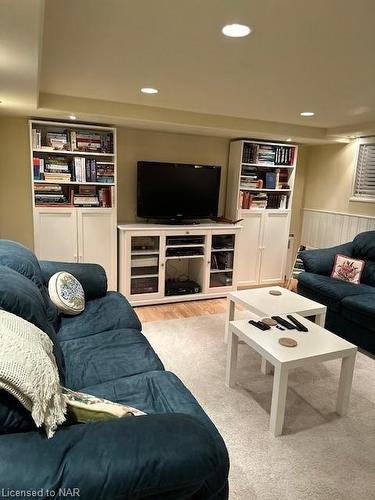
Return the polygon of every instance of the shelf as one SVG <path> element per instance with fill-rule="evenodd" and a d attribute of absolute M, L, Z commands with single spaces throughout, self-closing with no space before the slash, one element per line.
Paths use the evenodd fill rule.
<path fill-rule="evenodd" d="M 216 249 L 212 248 L 211 251 L 212 252 L 233 252 L 234 250 L 234 248 L 226 248 Z"/>
<path fill-rule="evenodd" d="M 158 250 L 132 250 L 131 253 L 131 255 L 137 256 L 146 255 L 159 255 L 160 251 Z"/>
<path fill-rule="evenodd" d="M 114 183 L 93 182 L 85 182 L 69 181 L 65 181 L 39 180 L 35 180 L 34 178 L 33 182 L 35 183 L 42 184 L 57 184 L 78 185 L 90 185 L 109 186 L 113 186 L 116 184 Z"/>
<path fill-rule="evenodd" d="M 54 150 L 36 148 L 38 149 L 33 149 L 33 153 L 44 153 L 48 154 L 67 155 L 71 155 L 76 156 L 80 155 L 87 156 L 96 156 L 107 157 L 111 156 L 112 157 L 116 155 L 114 153 L 90 152 L 77 151 L 63 150 L 58 150 L 52 149 Z"/>
<path fill-rule="evenodd" d="M 204 258 L 204 255 L 191 255 L 187 256 L 186 255 L 182 256 L 166 256 L 165 259 L 168 260 L 186 259 L 199 258 Z"/>
<path fill-rule="evenodd" d="M 243 191 L 248 191 L 267 192 L 291 192 L 291 189 L 279 189 L 255 188 L 248 188 L 240 186 L 240 190 Z"/>
<path fill-rule="evenodd" d="M 252 166 L 260 168 L 276 168 L 274 169 L 281 168 L 286 168 L 293 169 L 295 168 L 294 165 L 276 165 L 272 164 L 268 165 L 264 164 L 248 163 L 241 163 L 242 166 Z"/>
<path fill-rule="evenodd" d="M 157 274 L 145 274 L 143 275 L 131 276 L 131 279 L 135 279 L 150 278 L 157 278 L 160 276 Z"/>
<path fill-rule="evenodd" d="M 233 269 L 229 268 L 227 269 L 211 269 L 210 271 L 211 275 L 213 273 L 224 273 L 233 272 Z"/>
<path fill-rule="evenodd" d="M 204 247 L 204 243 L 200 243 L 202 244 L 190 244 L 172 245 L 167 245 L 166 248 L 189 248 Z"/>

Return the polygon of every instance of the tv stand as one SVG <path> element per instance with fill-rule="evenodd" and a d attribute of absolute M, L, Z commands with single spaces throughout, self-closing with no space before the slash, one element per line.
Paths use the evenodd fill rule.
<path fill-rule="evenodd" d="M 132 305 L 143 305 L 221 297 L 226 296 L 229 291 L 237 290 L 237 241 L 241 226 L 231 224 L 207 223 L 202 221 L 197 228 L 196 223 L 188 224 L 179 224 L 177 228 L 168 224 L 146 223 L 119 224 L 119 291 L 127 297 Z"/>
<path fill-rule="evenodd" d="M 165 219 L 163 220 L 156 220 L 155 223 L 161 225 L 179 225 L 183 226 L 190 225 L 188 226 L 194 225 L 198 225 L 202 222 L 195 220 L 197 221 L 189 221 L 181 219 Z"/>

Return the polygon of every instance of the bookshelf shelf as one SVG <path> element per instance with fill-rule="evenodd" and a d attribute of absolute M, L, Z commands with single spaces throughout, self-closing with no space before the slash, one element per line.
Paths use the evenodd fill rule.
<path fill-rule="evenodd" d="M 291 192 L 291 189 L 275 189 L 257 188 L 249 188 L 241 186 L 240 185 L 240 190 L 243 191 L 249 191 L 268 192 L 284 192 L 288 193 Z"/>
<path fill-rule="evenodd" d="M 86 185 L 101 186 L 105 187 L 106 186 L 115 186 L 115 183 L 94 182 L 87 182 L 67 181 L 59 181 L 39 180 L 33 180 L 34 184 L 55 184 L 76 185 Z"/>
<path fill-rule="evenodd" d="M 32 153 L 54 154 L 62 156 L 67 155 L 79 156 L 80 155 L 85 156 L 89 156 L 112 157 L 116 155 L 113 153 L 96 152 L 82 151 L 63 150 L 51 149 L 38 148 L 34 148 Z M 113 161 L 112 164 L 114 164 Z"/>
<path fill-rule="evenodd" d="M 272 168 L 276 169 L 281 168 L 293 169 L 296 167 L 293 165 L 282 165 L 268 164 L 250 163 L 246 163 L 242 162 L 241 165 L 244 166 L 248 166 L 262 168 Z"/>
<path fill-rule="evenodd" d="M 111 127 L 74 123 L 57 122 L 44 120 L 30 120 L 30 153 L 34 224 L 34 242 L 35 252 L 40 259 L 68 262 L 94 262 L 104 266 L 108 279 L 109 290 L 117 290 L 117 233 L 116 229 L 117 209 L 117 180 L 116 129 Z"/>

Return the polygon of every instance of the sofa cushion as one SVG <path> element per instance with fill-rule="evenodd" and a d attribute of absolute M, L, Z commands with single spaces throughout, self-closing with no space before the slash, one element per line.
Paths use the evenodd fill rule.
<path fill-rule="evenodd" d="M 60 346 L 54 329 L 52 325 L 48 320 L 45 303 L 39 289 L 32 281 L 21 274 L 6 266 L 0 265 L 0 308 L 12 313 L 32 323 L 46 333 L 50 338 L 54 345 L 54 351 L 62 383 L 64 380 L 64 365 L 62 351 Z"/>
<path fill-rule="evenodd" d="M 13 396 L 4 390 L 0 390 L 0 434 L 3 434 L 19 432 L 24 432 L 32 430 L 36 430 L 36 426 L 30 412 Z"/>
<path fill-rule="evenodd" d="M 16 242 L 7 240 L 0 240 L 0 264 L 10 268 L 24 276 L 33 282 L 38 288 L 41 293 L 46 309 L 48 320 L 55 324 L 57 319 L 57 309 L 53 304 L 45 287 L 42 272 L 39 263 L 35 255 L 28 249 L 22 245 Z"/>
<path fill-rule="evenodd" d="M 359 234 L 355 237 L 352 243 L 352 253 L 353 257 L 354 257 L 371 261 L 375 261 L 375 231 L 368 231 Z"/>
<path fill-rule="evenodd" d="M 141 330 L 141 325 L 138 318 L 126 298 L 116 292 L 109 292 L 103 297 L 98 299 L 87 301 L 85 309 L 79 316 L 74 317 L 62 316 L 60 328 L 58 332 L 58 338 L 62 341 L 89 336 L 104 331 L 125 328 L 136 329 Z"/>
<path fill-rule="evenodd" d="M 341 300 L 349 296 L 359 295 L 371 293 L 375 293 L 375 288 L 369 286 L 364 284 L 354 284 L 334 279 L 328 276 L 319 275 L 311 273 L 303 272 L 298 275 L 298 291 L 303 295 L 324 305 L 337 312 L 340 312 L 341 308 Z"/>
<path fill-rule="evenodd" d="M 86 386 L 99 384 L 123 377 L 154 370 L 163 370 L 163 366 L 160 360 L 145 337 L 137 329 L 119 329 L 97 333 L 84 337 L 61 342 L 65 363 L 65 386 L 74 390 L 79 390 Z"/>
<path fill-rule="evenodd" d="M 363 327 L 374 332 L 375 335 L 375 294 L 363 294 L 365 295 L 345 297 L 342 301 L 342 311 L 343 317 L 358 324 Z"/>
<path fill-rule="evenodd" d="M 195 398 L 176 375 L 167 371 L 152 371 L 111 381 L 98 385 L 85 387 L 82 391 L 95 396 L 138 408 L 149 415 L 167 413 L 181 413 L 193 416 L 197 418 L 206 425 L 215 433 L 216 429 Z"/>

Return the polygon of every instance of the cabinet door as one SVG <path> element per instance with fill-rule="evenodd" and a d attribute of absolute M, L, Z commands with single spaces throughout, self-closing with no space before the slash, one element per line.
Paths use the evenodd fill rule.
<path fill-rule="evenodd" d="M 34 242 L 35 252 L 38 258 L 42 260 L 47 260 L 69 262 L 78 262 L 77 225 L 76 211 L 72 209 L 54 208 L 35 208 L 34 215 Z"/>
<path fill-rule="evenodd" d="M 238 286 L 246 286 L 257 285 L 259 282 L 259 273 L 260 265 L 262 226 L 262 212 L 254 212 L 252 213 L 247 213 L 243 215 L 243 219 L 240 224 L 242 228 L 238 237 L 239 242 L 237 252 Z"/>
<path fill-rule="evenodd" d="M 284 281 L 285 277 L 285 271 L 288 241 L 289 219 L 289 213 L 284 212 L 280 213 L 273 212 L 269 213 L 265 212 L 264 217 L 264 223 L 262 247 L 262 252 L 260 276 L 260 284 L 266 284 Z"/>
<path fill-rule="evenodd" d="M 237 235 L 235 231 L 223 231 L 213 230 L 210 237 L 207 252 L 207 267 L 206 290 L 213 293 L 223 291 L 228 291 L 235 289 L 236 281 L 235 271 L 236 267 L 235 257 L 236 253 L 236 241 Z"/>
<path fill-rule="evenodd" d="M 114 211 L 109 209 L 100 209 L 88 208 L 88 209 L 78 209 L 78 248 L 79 262 L 100 264 L 105 269 L 107 276 L 109 290 L 117 290 L 117 271 L 116 230 L 114 216 Z"/>
<path fill-rule="evenodd" d="M 120 282 L 125 282 L 125 294 L 133 304 L 141 303 L 146 300 L 161 298 L 164 294 L 165 268 L 165 237 L 161 234 L 155 234 L 147 232 L 138 231 L 127 233 L 125 237 L 125 255 L 120 255 L 120 260 L 124 259 L 125 267 L 121 266 L 121 273 L 126 275 L 120 277 Z"/>

